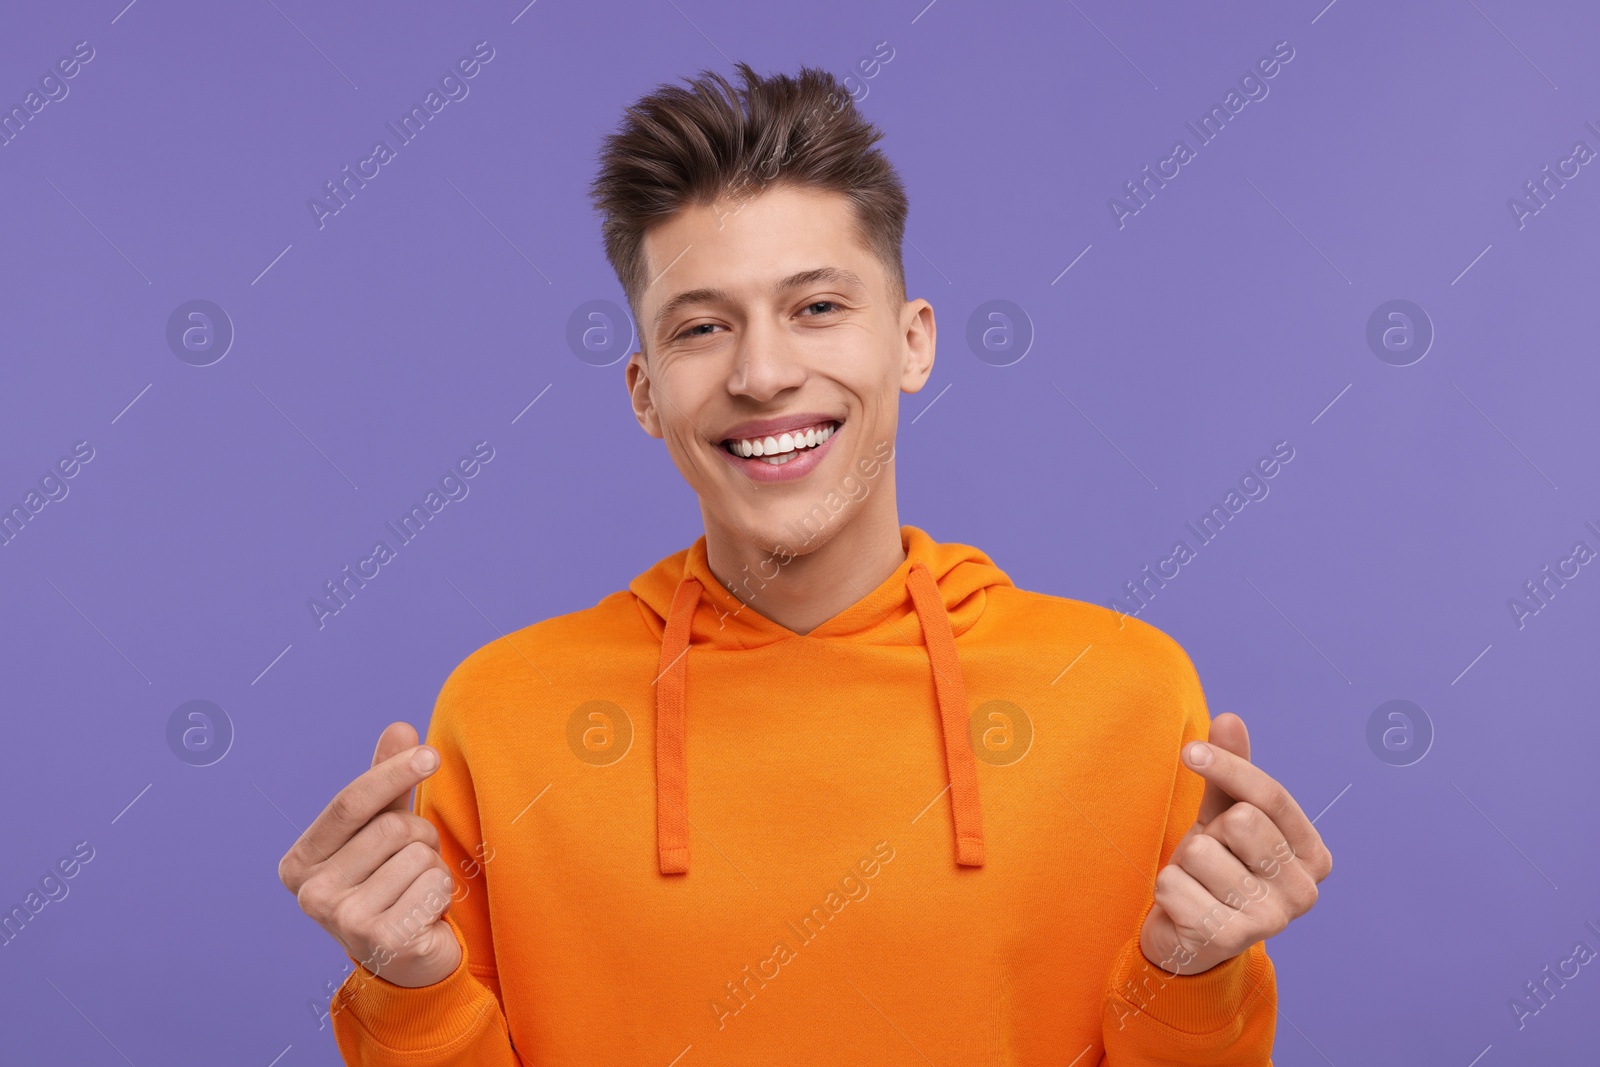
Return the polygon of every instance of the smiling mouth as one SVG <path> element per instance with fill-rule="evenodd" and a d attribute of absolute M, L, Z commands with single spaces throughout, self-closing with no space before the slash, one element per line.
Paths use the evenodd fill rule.
<path fill-rule="evenodd" d="M 734 456 L 747 459 L 758 458 L 769 465 L 778 466 L 789 462 L 797 456 L 826 442 L 842 424 L 839 420 L 828 420 L 799 431 L 761 438 L 737 439 L 731 438 L 723 441 L 720 446 Z"/>

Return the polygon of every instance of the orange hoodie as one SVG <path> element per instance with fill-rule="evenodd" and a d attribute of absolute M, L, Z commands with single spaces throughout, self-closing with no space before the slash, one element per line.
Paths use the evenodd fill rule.
<path fill-rule="evenodd" d="M 1210 721 L 1195 668 L 1177 643 L 1153 626 L 1093 604 L 1019 589 L 983 552 L 901 526 L 906 561 L 862 600 L 803 636 L 759 615 L 761 580 L 752 576 L 743 605 L 708 570 L 704 535 L 590 608 L 534 624 L 477 649 L 446 678 L 427 735 L 443 765 L 417 789 L 415 810 L 435 823 L 458 889 L 446 918 L 464 950 L 457 971 L 430 987 L 399 988 L 358 965 L 331 1003 L 335 1037 L 347 1064 L 482 1067 L 648 1064 L 700 1067 L 768 1062 L 972 1065 L 1269 1065 L 1275 1029 L 1276 978 L 1263 944 L 1198 975 L 1173 976 L 1146 962 L 1136 943 L 1157 873 L 1196 816 L 1205 781 L 1178 763 L 1181 744 L 1208 735 Z"/>

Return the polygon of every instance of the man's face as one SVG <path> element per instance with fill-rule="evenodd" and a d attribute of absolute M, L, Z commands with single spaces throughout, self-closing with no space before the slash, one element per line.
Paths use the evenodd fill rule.
<path fill-rule="evenodd" d="M 900 392 L 918 392 L 932 371 L 935 332 L 933 310 L 925 300 L 905 301 L 889 296 L 889 274 L 855 236 L 852 207 L 841 194 L 778 185 L 756 196 L 685 208 L 647 233 L 644 242 L 650 282 L 639 303 L 642 350 L 631 355 L 626 378 L 636 416 L 648 434 L 663 439 L 678 470 L 699 496 L 705 518 L 766 549 L 780 543 L 807 552 L 832 539 L 871 494 L 883 493 L 892 505 L 892 458 Z M 828 495 L 850 502 L 824 523 Z M 815 539 L 801 548 L 793 532 L 809 530 Z"/>

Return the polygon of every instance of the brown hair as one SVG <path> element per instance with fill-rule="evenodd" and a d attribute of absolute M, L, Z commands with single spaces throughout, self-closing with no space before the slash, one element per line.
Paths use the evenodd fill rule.
<path fill-rule="evenodd" d="M 908 205 L 903 186 L 891 163 L 874 145 L 884 134 L 856 111 L 853 98 L 827 70 L 801 66 L 797 77 L 781 74 L 763 78 L 744 62 L 734 64 L 744 86 L 737 89 L 719 73 L 705 69 L 685 87 L 663 84 L 628 108 L 621 126 L 603 139 L 599 173 L 588 190 L 601 219 L 605 250 L 637 321 L 641 299 L 649 283 L 642 241 L 648 228 L 690 204 L 708 206 L 720 196 L 749 197 L 784 183 L 845 194 L 854 208 L 858 238 L 884 265 L 892 294 L 905 300 L 905 279 L 901 248 Z"/>

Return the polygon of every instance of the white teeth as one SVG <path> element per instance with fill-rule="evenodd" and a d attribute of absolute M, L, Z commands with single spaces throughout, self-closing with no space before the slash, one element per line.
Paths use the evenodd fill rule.
<path fill-rule="evenodd" d="M 734 454 L 746 457 L 761 457 L 775 465 L 787 462 L 788 458 L 800 450 L 815 447 L 827 441 L 835 429 L 832 423 L 825 423 L 818 426 L 808 427 L 800 431 L 793 431 L 776 436 L 734 440 L 727 446 Z"/>

